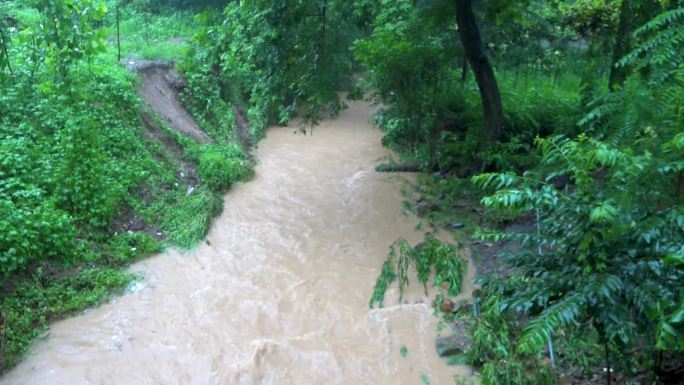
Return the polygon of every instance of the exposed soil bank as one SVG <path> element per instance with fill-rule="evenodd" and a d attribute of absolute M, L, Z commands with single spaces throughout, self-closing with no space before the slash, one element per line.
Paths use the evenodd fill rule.
<path fill-rule="evenodd" d="M 142 83 L 140 93 L 143 98 L 157 114 L 169 122 L 173 128 L 199 142 L 204 143 L 212 142 L 212 138 L 201 129 L 194 119 L 183 107 L 178 97 L 178 92 L 184 85 L 184 81 L 174 69 L 172 65 L 164 62 L 149 61 L 133 59 L 126 59 L 125 63 L 128 69 L 139 73 Z"/>

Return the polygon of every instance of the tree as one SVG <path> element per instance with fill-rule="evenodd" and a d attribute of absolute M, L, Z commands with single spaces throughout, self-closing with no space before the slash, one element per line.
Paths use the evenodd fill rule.
<path fill-rule="evenodd" d="M 7 17 L 0 13 L 0 71 L 4 70 L 5 66 L 11 74 L 13 72 L 10 60 L 8 49 L 10 43 L 10 39 L 6 21 Z"/>
<path fill-rule="evenodd" d="M 473 9 L 472 0 L 456 0 L 456 13 L 460 38 L 463 45 L 466 56 L 475 76 L 481 96 L 486 127 L 484 138 L 488 143 L 497 140 L 501 137 L 503 122 L 503 108 L 500 93 L 494 71 L 485 51 Z"/>
<path fill-rule="evenodd" d="M 356 41 L 352 48 L 356 59 L 364 68 L 363 82 L 373 96 L 374 101 L 383 106 L 377 124 L 386 133 L 383 143 L 399 151 L 406 149 L 419 158 L 425 167 L 433 167 L 439 133 L 436 129 L 436 117 L 447 113 L 445 100 L 449 100 L 449 93 L 459 86 L 452 75 L 454 57 L 458 55 L 458 47 L 452 32 L 443 26 L 454 16 L 453 4 L 449 2 L 432 2 L 416 7 L 411 0 L 384 1 L 381 11 L 377 12 L 373 31 L 367 38 Z"/>
<path fill-rule="evenodd" d="M 633 0 L 622 0 L 620 12 L 619 23 L 612 55 L 612 62 L 609 79 L 609 89 L 612 90 L 622 87 L 630 70 L 626 66 L 619 66 L 618 63 L 630 50 L 630 40 L 632 25 L 631 26 L 632 8 L 631 4 Z"/>
<path fill-rule="evenodd" d="M 104 31 L 98 28 L 97 24 L 104 16 L 107 9 L 104 2 L 96 0 L 38 0 L 36 5 L 41 11 L 43 17 L 39 27 L 37 38 L 38 43 L 46 50 L 46 62 L 54 67 L 63 80 L 67 80 L 70 67 L 89 57 L 105 48 Z"/>
<path fill-rule="evenodd" d="M 120 27 L 120 11 L 121 5 L 119 1 L 117 1 L 115 7 L 116 5 L 116 30 L 117 52 L 117 62 L 121 62 L 121 48 Z"/>
<path fill-rule="evenodd" d="M 342 83 L 348 79 L 352 69 L 352 57 L 349 48 L 356 35 L 357 30 L 351 2 L 338 0 L 323 0 L 304 2 L 269 1 L 231 2 L 226 7 L 220 25 L 209 25 L 202 36 L 211 53 L 206 59 L 213 61 L 210 65 L 221 69 L 222 80 L 234 86 L 241 97 L 248 97 L 252 105 L 249 112 L 250 121 L 259 133 L 268 123 L 275 121 L 283 123 L 301 106 L 304 110 L 303 123 L 315 125 L 322 114 L 328 112 L 335 116 L 343 106 L 337 94 Z"/>

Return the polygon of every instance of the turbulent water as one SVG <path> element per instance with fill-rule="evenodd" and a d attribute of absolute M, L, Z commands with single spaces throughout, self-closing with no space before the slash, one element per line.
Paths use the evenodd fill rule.
<path fill-rule="evenodd" d="M 390 244 L 402 236 L 417 244 L 424 236 L 416 230 L 418 220 L 402 213 L 402 187 L 409 175 L 375 173 L 374 166 L 387 152 L 380 145 L 381 134 L 369 126 L 370 110 L 363 104 L 354 103 L 335 121 L 325 121 L 310 135 L 295 134 L 295 127 L 273 127 L 255 152 L 260 161 L 253 181 L 234 187 L 225 198 L 225 210 L 213 225 L 205 243 L 190 252 L 170 251 L 139 263 L 131 268 L 144 276 L 132 292 L 108 304 L 52 325 L 50 337 L 37 345 L 24 361 L 0 380 L 2 384 L 317 384 L 454 384 L 454 378 L 470 373 L 466 367 L 448 367 L 436 354 L 434 344 L 437 323 L 427 298 L 410 294 L 408 304 L 396 305 L 396 300 L 388 299 L 384 310 L 367 308 L 373 285 Z"/>

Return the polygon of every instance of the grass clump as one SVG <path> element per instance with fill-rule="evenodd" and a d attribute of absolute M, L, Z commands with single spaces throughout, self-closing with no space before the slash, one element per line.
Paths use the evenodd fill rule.
<path fill-rule="evenodd" d="M 125 232 L 113 236 L 107 240 L 103 248 L 102 254 L 109 264 L 120 266 L 125 266 L 139 259 L 144 258 L 158 252 L 162 251 L 162 246 L 155 238 L 148 234 L 143 232 Z"/>
<path fill-rule="evenodd" d="M 234 144 L 222 145 L 211 144 L 204 147 L 199 156 L 199 162 L 198 171 L 202 181 L 212 192 L 221 193 L 225 192 L 235 183 L 249 178 L 252 174 L 252 168 L 243 149 L 238 145 Z"/>
<path fill-rule="evenodd" d="M 222 209 L 223 201 L 221 196 L 213 193 L 206 188 L 200 187 L 190 195 L 186 195 L 180 198 L 176 207 L 162 222 L 162 228 L 167 237 L 167 241 L 188 249 L 204 238 L 210 227 L 211 219 L 220 213 Z"/>

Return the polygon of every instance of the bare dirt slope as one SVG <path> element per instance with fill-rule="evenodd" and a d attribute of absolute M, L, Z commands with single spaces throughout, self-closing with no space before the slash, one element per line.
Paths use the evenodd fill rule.
<path fill-rule="evenodd" d="M 180 102 L 178 94 L 184 83 L 180 76 L 173 68 L 171 64 L 163 62 L 128 59 L 126 63 L 127 68 L 137 72 L 142 80 L 141 95 L 148 105 L 163 118 L 176 130 L 201 143 L 208 143 L 214 140 L 202 130 L 191 115 L 186 111 Z"/>

